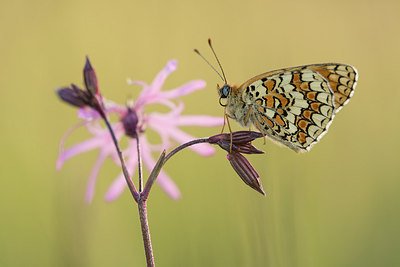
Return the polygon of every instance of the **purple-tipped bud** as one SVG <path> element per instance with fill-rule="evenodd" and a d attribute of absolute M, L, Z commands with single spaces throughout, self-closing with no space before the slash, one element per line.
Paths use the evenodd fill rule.
<path fill-rule="evenodd" d="M 83 90 L 76 86 L 76 85 L 72 84 L 71 87 L 73 88 L 61 88 L 57 90 L 57 94 L 60 98 L 62 100 L 74 106 L 79 107 L 90 105 L 90 97 L 87 92 Z"/>
<path fill-rule="evenodd" d="M 248 154 L 260 154 L 265 153 L 258 149 L 251 144 L 251 141 L 264 136 L 261 133 L 248 131 L 238 131 L 232 133 L 232 144 L 231 141 L 231 134 L 227 133 L 216 135 L 209 137 L 208 142 L 211 144 L 218 144 L 220 147 L 228 152 L 234 151 L 236 152 Z"/>
<path fill-rule="evenodd" d="M 258 138 L 264 137 L 262 136 L 264 135 L 258 132 L 248 131 L 235 131 L 237 132 L 232 132 L 232 143 L 235 144 L 241 144 L 250 142 Z M 208 139 L 210 144 L 217 144 L 222 141 L 229 141 L 230 143 L 231 138 L 231 134 L 229 133 L 222 133 L 224 134 L 220 134 L 212 136 Z"/>
<path fill-rule="evenodd" d="M 136 112 L 130 108 L 128 106 L 128 111 L 122 119 L 123 126 L 125 131 L 125 134 L 130 137 L 135 138 L 137 135 L 138 117 Z"/>
<path fill-rule="evenodd" d="M 249 142 L 247 143 L 238 145 L 234 145 L 237 146 L 233 150 L 240 153 L 249 154 L 264 154 L 265 152 L 258 149 Z M 229 150 L 229 147 L 228 148 Z"/>
<path fill-rule="evenodd" d="M 227 158 L 233 168 L 239 176 L 246 184 L 260 193 L 264 195 L 265 195 L 258 173 L 256 171 L 250 163 L 244 156 L 234 151 L 227 155 Z"/>
<path fill-rule="evenodd" d="M 91 65 L 91 64 L 88 57 L 86 57 L 86 62 L 83 73 L 84 75 L 84 80 L 86 87 L 87 91 L 93 96 L 99 95 L 98 83 L 97 78 L 95 71 Z"/>

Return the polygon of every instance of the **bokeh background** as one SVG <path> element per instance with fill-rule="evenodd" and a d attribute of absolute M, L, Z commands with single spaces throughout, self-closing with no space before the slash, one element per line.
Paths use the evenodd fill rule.
<path fill-rule="evenodd" d="M 145 260 L 137 211 L 127 190 L 115 203 L 105 203 L 103 197 L 107 188 L 120 171 L 110 160 L 101 169 L 94 201 L 90 206 L 83 203 L 87 179 L 98 152 L 92 151 L 68 161 L 59 173 L 55 169 L 59 141 L 68 128 L 78 121 L 76 110 L 60 102 L 54 94 L 55 88 L 74 82 L 81 85 L 85 54 L 89 55 L 97 71 L 103 95 L 123 104 L 129 96 L 135 97 L 140 88 L 126 85 L 126 77 L 150 82 L 172 57 L 179 61 L 178 70 L 167 80 L 166 90 L 193 79 L 203 78 L 208 84 L 206 89 L 183 98 L 186 108 L 184 114 L 222 115 L 215 88 L 219 78 L 192 50 L 197 48 L 214 63 L 212 55 L 207 46 L 207 38 L 211 36 L 230 82 L 239 84 L 255 75 L 278 68 L 322 62 L 341 62 L 357 66 L 360 76 L 354 97 L 338 115 L 326 136 L 308 153 L 300 155 L 269 142 L 264 147 L 262 140 L 256 143 L 267 155 L 248 157 L 260 174 L 267 197 L 262 196 L 244 185 L 231 168 L 222 151 L 209 158 L 203 158 L 188 150 L 178 155 L 166 166 L 166 170 L 178 185 L 183 195 L 181 201 L 173 202 L 157 187 L 152 191 L 148 205 L 150 226 L 157 266 L 400 266 L 400 221 L 399 204 L 400 168 L 398 152 L 400 146 L 399 123 L 400 1 L 173 1 L 28 1 L 1 1 L 0 16 L 0 145 L 0 266 L 145 266 Z M 192 134 L 201 137 L 218 133 L 219 128 L 184 128 Z M 67 141 L 67 147 L 89 136 L 84 131 L 78 131 Z"/>

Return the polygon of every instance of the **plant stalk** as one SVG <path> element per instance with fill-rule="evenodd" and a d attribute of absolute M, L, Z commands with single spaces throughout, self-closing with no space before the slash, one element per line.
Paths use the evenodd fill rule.
<path fill-rule="evenodd" d="M 150 235 L 149 225 L 148 224 L 147 211 L 146 200 L 140 198 L 138 202 L 139 218 L 140 216 L 141 227 L 146 258 L 147 266 L 149 267 L 153 267 L 155 266 L 153 253 Z"/>

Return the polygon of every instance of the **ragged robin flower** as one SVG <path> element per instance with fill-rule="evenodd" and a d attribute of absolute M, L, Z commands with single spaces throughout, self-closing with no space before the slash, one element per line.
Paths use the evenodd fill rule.
<path fill-rule="evenodd" d="M 85 201 L 90 203 L 93 199 L 97 177 L 101 166 L 108 157 L 112 158 L 116 164 L 120 165 L 109 131 L 100 124 L 101 116 L 117 115 L 119 121 L 113 122 L 111 126 L 118 141 L 125 135 L 129 137 L 128 145 L 122 152 L 126 160 L 126 166 L 131 177 L 134 176 L 137 165 L 137 141 L 135 137 L 139 135 L 143 162 L 146 168 L 151 171 L 156 162 L 151 153 L 161 151 L 165 149 L 169 149 L 174 141 L 181 144 L 194 139 L 194 137 L 181 130 L 179 126 L 218 126 L 223 124 L 223 118 L 203 115 L 181 115 L 184 108 L 183 104 L 175 104 L 172 100 L 205 87 L 205 82 L 201 80 L 194 80 L 176 88 L 166 91 L 161 90 L 165 80 L 177 67 L 177 62 L 173 60 L 169 61 L 164 69 L 158 74 L 150 85 L 140 81 L 129 81 L 130 84 L 136 84 L 142 86 L 143 88 L 134 104 L 130 106 L 122 106 L 106 99 L 100 94 L 95 73 L 88 59 L 84 71 L 84 76 L 86 91 L 73 84 L 69 87 L 59 89 L 57 93 L 62 100 L 79 108 L 78 116 L 83 120 L 72 128 L 61 140 L 59 157 L 57 161 L 57 169 L 61 168 L 65 161 L 79 154 L 99 148 L 99 155 L 91 171 L 86 192 Z M 71 132 L 83 124 L 93 137 L 63 150 L 65 140 Z M 161 171 L 157 179 L 159 186 L 173 199 L 179 199 L 181 195 L 177 186 L 165 172 Z M 122 172 L 112 183 L 105 196 L 106 201 L 112 201 L 119 197 L 127 185 Z M 190 148 L 201 156 L 209 156 L 214 153 L 214 148 L 207 144 L 199 144 Z M 170 111 L 166 113 L 145 113 L 145 107 L 151 104 L 161 104 L 167 106 Z M 145 134 L 148 128 L 156 132 L 161 136 L 161 144 L 153 144 L 149 142 Z"/>

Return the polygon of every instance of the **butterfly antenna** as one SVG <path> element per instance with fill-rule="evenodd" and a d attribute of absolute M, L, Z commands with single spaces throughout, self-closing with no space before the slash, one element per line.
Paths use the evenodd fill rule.
<path fill-rule="evenodd" d="M 201 56 L 206 63 L 216 72 L 221 79 L 225 82 L 224 78 L 221 75 L 209 61 L 196 49 L 194 49 L 194 53 L 195 52 L 200 56 Z"/>
<path fill-rule="evenodd" d="M 212 46 L 211 42 L 211 38 L 209 38 L 208 41 L 210 47 L 215 57 L 222 72 L 225 84 L 226 82 L 227 84 L 227 80 L 226 77 L 224 73 L 224 71 L 220 62 L 215 52 L 215 51 Z"/>

